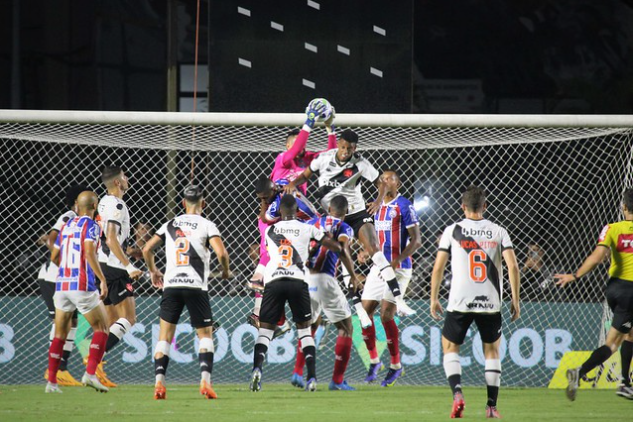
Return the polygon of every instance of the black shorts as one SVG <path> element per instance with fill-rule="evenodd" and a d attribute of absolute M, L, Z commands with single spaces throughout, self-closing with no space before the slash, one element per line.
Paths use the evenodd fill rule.
<path fill-rule="evenodd" d="M 361 228 L 364 224 L 373 224 L 374 222 L 373 217 L 365 210 L 348 215 L 344 218 L 344 222 L 350 226 L 354 230 L 354 234 L 357 239 Z"/>
<path fill-rule="evenodd" d="M 103 300 L 104 305 L 116 305 L 124 300 L 128 297 L 134 297 L 134 290 L 133 281 L 129 276 L 126 270 L 111 267 L 103 263 L 99 263 L 105 277 L 108 289 L 108 294 L 104 301 Z"/>
<path fill-rule="evenodd" d="M 162 320 L 172 324 L 177 324 L 184 308 L 186 306 L 190 316 L 191 326 L 194 328 L 199 328 L 208 327 L 213 325 L 213 319 L 208 292 L 200 289 L 171 287 L 164 289 L 160 305 L 160 310 L 159 315 Z"/>
<path fill-rule="evenodd" d="M 311 312 L 311 305 L 308 285 L 304 281 L 295 279 L 283 278 L 269 282 L 265 286 L 260 312 L 260 322 L 276 325 L 284 313 L 285 304 L 287 301 L 292 312 L 294 323 L 300 323 L 310 321 L 312 317 Z"/>
<path fill-rule="evenodd" d="M 620 332 L 625 334 L 630 332 L 633 324 L 633 282 L 616 278 L 610 278 L 607 285 L 606 292 L 606 296 L 607 302 L 613 314 L 613 318 L 611 326 Z"/>
<path fill-rule="evenodd" d="M 451 342 L 459 345 L 463 344 L 467 332 L 473 321 L 476 323 L 483 343 L 493 343 L 501 337 L 501 330 L 502 322 L 501 313 L 488 314 L 469 312 L 465 313 L 457 312 L 447 312 L 446 315 L 442 335 Z"/>
<path fill-rule="evenodd" d="M 50 319 L 54 320 L 55 316 L 55 309 L 53 296 L 54 296 L 56 288 L 56 282 L 49 282 L 39 278 L 40 293 L 46 305 L 48 311 L 48 315 Z M 77 308 L 73 313 L 73 319 L 77 319 L 78 315 Z"/>

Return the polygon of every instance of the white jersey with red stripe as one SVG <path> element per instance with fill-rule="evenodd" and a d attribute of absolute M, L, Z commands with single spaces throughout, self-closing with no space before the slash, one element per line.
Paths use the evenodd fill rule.
<path fill-rule="evenodd" d="M 121 269 L 126 269 L 116 256 L 111 252 L 106 243 L 105 238 L 107 231 L 108 224 L 113 223 L 119 226 L 117 238 L 125 254 L 130 234 L 130 215 L 127 206 L 123 200 L 113 195 L 106 195 L 100 201 L 98 206 L 99 220 L 104 238 L 102 239 L 101 246 L 99 250 L 99 261 L 106 264 L 111 267 Z"/>
<path fill-rule="evenodd" d="M 270 256 L 270 260 L 266 266 L 264 277 L 264 282 L 269 283 L 277 279 L 285 278 L 296 279 L 305 282 L 306 269 L 305 264 L 309 257 L 310 241 L 314 239 L 319 242 L 324 238 L 324 232 L 312 225 L 295 220 L 282 220 L 267 228 L 266 233 L 266 245 Z"/>
<path fill-rule="evenodd" d="M 409 242 L 410 238 L 408 229 L 419 225 L 417 215 L 413 206 L 409 200 L 398 194 L 393 200 L 387 203 L 383 202 L 374 217 L 374 225 L 378 236 L 381 249 L 388 261 L 391 262 L 398 258 Z M 412 269 L 412 261 L 410 256 L 401 262 L 398 268 L 408 269 Z"/>
<path fill-rule="evenodd" d="M 54 225 L 49 232 L 52 231 L 57 231 L 58 233 L 67 222 L 73 219 L 77 216 L 73 210 L 69 210 L 64 213 L 59 217 Z M 58 273 L 58 266 L 51 262 L 48 265 L 45 275 L 45 281 L 50 282 L 56 282 L 57 277 Z"/>
<path fill-rule="evenodd" d="M 486 219 L 478 220 L 465 219 L 460 222 L 451 225 L 446 228 L 440 240 L 439 250 L 451 253 L 451 262 L 452 280 L 449 295 L 448 311 L 486 313 L 500 312 L 503 290 L 502 251 L 513 248 L 512 242 L 506 229 Z"/>
<path fill-rule="evenodd" d="M 76 217 L 65 224 L 61 229 L 56 239 L 54 247 L 59 250 L 60 263 L 56 283 L 56 291 L 95 291 L 97 287 L 95 282 L 96 278 L 93 269 L 91 268 L 85 255 L 85 243 L 88 242 L 99 244 L 101 233 L 100 226 L 90 217 L 84 216 L 82 217 Z"/>
<path fill-rule="evenodd" d="M 183 214 L 164 224 L 156 233 L 165 242 L 166 256 L 166 270 L 164 276 L 164 288 L 183 287 L 200 289 L 204 291 L 208 291 L 209 263 L 210 258 L 209 239 L 220 236 L 220 232 L 214 223 L 197 214 Z"/>

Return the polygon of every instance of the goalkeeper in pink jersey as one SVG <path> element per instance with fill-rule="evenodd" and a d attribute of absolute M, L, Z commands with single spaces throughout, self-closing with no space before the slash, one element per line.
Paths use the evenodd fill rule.
<path fill-rule="evenodd" d="M 306 120 L 301 130 L 295 129 L 289 132 L 286 141 L 286 151 L 277 155 L 270 179 L 274 181 L 285 179 L 291 182 L 298 177 L 311 162 L 315 158 L 323 151 L 314 152 L 305 150 L 310 133 L 318 119 L 323 119 L 328 135 L 328 142 L 327 151 L 337 147 L 337 139 L 333 122 L 335 117 L 335 111 L 328 101 L 323 99 L 316 99 L 311 101 L 306 109 Z M 264 238 L 264 234 L 268 224 L 259 219 L 258 226 L 260 233 L 260 258 L 259 263 L 251 280 L 251 288 L 256 291 L 255 307 L 252 314 L 247 321 L 253 325 L 258 326 L 258 317 L 262 299 L 261 292 L 263 288 L 263 275 L 264 269 L 270 258 L 266 249 Z M 307 188 L 307 182 L 297 187 L 305 195 Z"/>

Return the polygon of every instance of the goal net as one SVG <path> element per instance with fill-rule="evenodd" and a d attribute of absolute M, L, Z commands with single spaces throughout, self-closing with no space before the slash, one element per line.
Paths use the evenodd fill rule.
<path fill-rule="evenodd" d="M 424 116 L 339 114 L 337 121 L 340 127 L 351 127 L 359 132 L 358 148 L 378 169 L 397 168 L 403 181 L 401 193 L 412 201 L 420 218 L 423 244 L 414 257 L 414 275 L 405 298 L 419 314 L 399 320 L 402 362 L 406 369 L 402 384 L 445 385 L 441 347 L 441 323 L 429 317 L 430 276 L 440 231 L 461 218 L 460 193 L 470 184 L 482 185 L 489 192 L 487 217 L 509 229 L 522 272 L 522 317 L 510 323 L 508 301 L 504 306 L 501 354 L 504 386 L 547 386 L 565 352 L 591 350 L 598 346 L 609 319 L 604 302 L 606 265 L 566 290 L 552 285 L 552 273 L 574 271 L 593 248 L 603 224 L 619 220 L 621 195 L 632 176 L 633 121 L 625 116 Z M 0 152 L 3 158 L 0 173 L 0 220 L 3 233 L 0 245 L 0 384 L 43 383 L 51 321 L 38 291 L 38 271 L 48 257 L 40 239 L 65 210 L 62 199 L 69 185 L 83 181 L 101 196 L 105 193 L 99 178 L 103 165 L 121 165 L 130 177 L 131 189 L 125 198 L 132 217 L 132 241 L 142 245 L 147 229 L 150 233 L 181 210 L 181 192 L 192 180 L 206 187 L 206 216 L 218 225 L 231 256 L 232 279 L 221 281 L 214 270 L 210 283 L 210 298 L 219 329 L 215 333 L 216 352 L 213 378 L 215 382 L 247 383 L 256 330 L 245 322 L 253 307 L 253 294 L 245 286 L 255 267 L 259 239 L 254 181 L 261 174 L 269 175 L 276 155 L 285 148 L 285 133 L 304 122 L 299 114 L 212 114 L 20 111 L 0 111 Z M 153 383 L 152 353 L 157 341 L 160 292 L 151 287 L 147 272 L 137 284 L 137 323 L 106 359 L 105 370 L 113 381 L 121 383 Z M 195 335 L 185 311 L 178 327 L 168 376 L 171 383 L 196 383 L 199 376 Z M 266 382 L 287 382 L 293 370 L 297 336 L 293 330 L 272 343 L 265 367 Z M 481 339 L 473 326 L 461 350 L 464 384 L 484 385 Z M 326 325 L 319 331 L 318 378 L 329 381 L 333 365 L 336 329 Z M 353 384 L 363 381 L 369 359 L 355 315 L 354 347 L 346 378 Z M 74 351 L 68 369 L 79 378 L 92 331 L 81 317 Z M 310 150 L 323 150 L 327 143 L 325 129 L 317 127 L 307 143 Z M 378 349 L 384 363 L 389 363 L 384 332 L 377 318 Z M 445 301 L 451 277 L 448 270 L 440 294 Z M 367 200 L 375 194 L 374 188 L 364 186 Z M 315 192 L 313 179 L 307 193 Z"/>

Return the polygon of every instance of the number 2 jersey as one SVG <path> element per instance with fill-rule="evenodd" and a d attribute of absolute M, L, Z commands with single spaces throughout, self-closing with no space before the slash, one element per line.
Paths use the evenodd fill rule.
<path fill-rule="evenodd" d="M 305 282 L 305 263 L 308 259 L 311 240 L 321 241 L 324 236 L 324 232 L 312 225 L 294 220 L 282 220 L 267 228 L 266 231 L 266 245 L 270 256 L 270 260 L 266 266 L 264 274 L 264 282 L 269 283 L 275 280 L 283 278 L 295 279 Z"/>
<path fill-rule="evenodd" d="M 92 219 L 86 216 L 73 218 L 63 225 L 55 241 L 54 247 L 59 250 L 59 254 L 60 260 L 56 282 L 56 291 L 95 291 L 97 288 L 95 281 L 95 275 L 86 258 L 84 246 L 84 242 L 94 242 L 98 246 L 101 234 L 100 226 Z"/>
<path fill-rule="evenodd" d="M 500 312 L 503 288 L 502 252 L 507 249 L 512 249 L 513 245 L 507 231 L 500 226 L 486 219 L 480 220 L 465 219 L 460 222 L 451 225 L 446 228 L 440 240 L 439 250 L 451 253 L 451 260 L 452 280 L 449 295 L 448 311 L 484 313 L 493 313 Z"/>
<path fill-rule="evenodd" d="M 166 270 L 164 276 L 164 288 L 177 287 L 195 288 L 208 291 L 209 263 L 210 259 L 209 240 L 214 237 L 220 237 L 220 233 L 215 224 L 201 216 L 196 214 L 185 214 L 177 217 L 164 224 L 156 233 L 164 241 L 166 250 Z"/>

